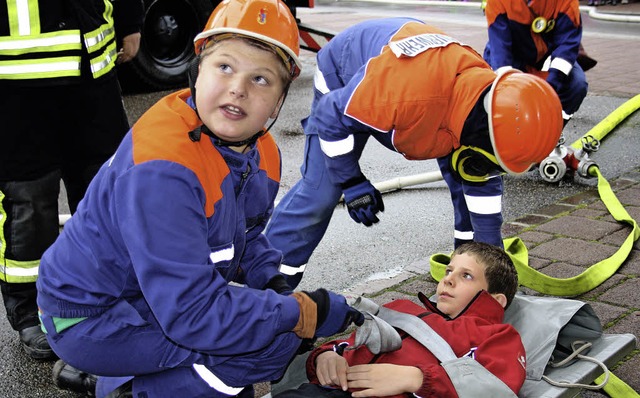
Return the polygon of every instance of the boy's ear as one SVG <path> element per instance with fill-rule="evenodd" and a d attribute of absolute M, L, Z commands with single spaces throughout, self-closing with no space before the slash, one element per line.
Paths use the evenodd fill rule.
<path fill-rule="evenodd" d="M 496 294 L 491 294 L 494 299 L 498 301 L 503 308 L 505 308 L 507 304 L 507 300 L 508 301 L 505 295 L 506 294 L 498 293 L 494 293 Z"/>
<path fill-rule="evenodd" d="M 286 96 L 287 95 L 283 94 L 278 101 L 271 116 L 270 117 L 271 119 L 275 119 L 278 115 L 283 104 Z"/>

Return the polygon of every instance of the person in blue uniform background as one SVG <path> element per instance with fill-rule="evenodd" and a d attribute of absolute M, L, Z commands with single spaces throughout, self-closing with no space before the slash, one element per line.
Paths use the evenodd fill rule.
<path fill-rule="evenodd" d="M 502 247 L 502 173 L 521 174 L 546 157 L 556 144 L 562 128 L 560 103 L 552 88 L 541 79 L 512 69 L 496 73 L 477 52 L 438 29 L 411 18 L 383 18 L 352 25 L 337 35 L 318 53 L 314 95 L 310 116 L 302 121 L 306 140 L 300 180 L 287 192 L 276 208 L 265 233 L 274 246 L 283 252 L 281 271 L 294 288 L 301 281 L 307 262 L 324 235 L 342 194 L 352 220 L 367 226 L 377 223 L 384 206 L 382 196 L 360 169 L 359 159 L 370 137 L 410 160 L 436 159 L 450 191 L 454 209 L 454 247 L 473 240 Z M 518 117 L 513 114 L 516 105 L 531 117 Z M 518 141 L 527 137 L 531 144 Z M 521 131 L 517 136 L 509 132 Z"/>
<path fill-rule="evenodd" d="M 588 85 L 583 69 L 578 61 L 581 52 L 582 26 L 578 0 L 523 0 L 519 1 L 501 0 L 487 0 L 485 11 L 488 26 L 488 41 L 484 51 L 484 57 L 494 70 L 507 65 L 543 77 L 554 89 L 562 102 L 565 124 L 578 109 L 586 96 L 588 89 Z"/>

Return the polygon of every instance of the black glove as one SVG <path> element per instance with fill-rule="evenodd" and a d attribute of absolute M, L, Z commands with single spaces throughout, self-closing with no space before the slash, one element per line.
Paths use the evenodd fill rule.
<path fill-rule="evenodd" d="M 344 331 L 353 323 L 359 326 L 363 324 L 365 319 L 363 314 L 351 307 L 346 303 L 346 299 L 342 296 L 324 289 L 319 289 L 312 292 L 303 292 L 308 296 L 316 303 L 317 311 L 317 321 L 315 337 L 328 337 Z"/>
<path fill-rule="evenodd" d="M 344 195 L 344 200 L 351 218 L 358 223 L 362 223 L 366 226 L 370 226 L 375 223 L 380 222 L 376 214 L 384 211 L 384 205 L 381 194 L 362 174 L 361 176 L 341 185 Z"/>
<path fill-rule="evenodd" d="M 279 294 L 289 295 L 293 293 L 293 290 L 287 282 L 284 276 L 279 274 L 268 281 L 264 288 L 264 290 L 270 289 L 274 291 Z"/>

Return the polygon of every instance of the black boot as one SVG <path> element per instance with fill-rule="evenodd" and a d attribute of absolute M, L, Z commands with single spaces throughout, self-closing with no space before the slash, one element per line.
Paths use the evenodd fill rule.
<path fill-rule="evenodd" d="M 56 355 L 50 347 L 45 335 L 42 331 L 40 325 L 28 327 L 19 331 L 19 336 L 25 351 L 31 358 L 40 360 L 55 359 Z"/>
<path fill-rule="evenodd" d="M 105 398 L 133 398 L 132 387 L 132 381 L 128 381 L 111 392 L 107 395 L 106 394 Z"/>
<path fill-rule="evenodd" d="M 66 363 L 62 360 L 58 360 L 55 364 L 52 373 L 54 383 L 58 388 L 86 394 L 90 396 L 95 396 L 97 376 L 77 369 Z"/>

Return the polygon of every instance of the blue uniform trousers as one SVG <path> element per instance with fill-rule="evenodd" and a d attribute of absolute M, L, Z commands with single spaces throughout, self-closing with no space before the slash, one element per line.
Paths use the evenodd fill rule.
<path fill-rule="evenodd" d="M 201 352 L 182 347 L 169 340 L 144 304 L 134 304 L 121 300 L 102 315 L 88 318 L 56 334 L 52 319 L 45 314 L 41 315 L 42 323 L 46 327 L 48 341 L 56 354 L 71 366 L 99 376 L 97 389 L 99 398 L 132 378 L 134 396 L 159 397 L 227 397 L 241 394 L 240 388 L 280 378 L 299 347 L 300 340 L 292 331 L 276 336 L 272 344 L 259 351 L 241 354 Z M 203 372 L 210 373 L 215 382 L 202 376 Z"/>
<path fill-rule="evenodd" d="M 493 178 L 484 184 L 471 184 L 463 183 L 455 178 L 452 170 L 451 171 L 450 155 L 437 160 L 443 177 L 450 191 L 454 212 L 454 248 L 467 242 L 479 241 L 503 248 L 501 229 L 503 219 L 500 205 L 495 204 L 496 197 L 502 197 L 503 187 L 503 179 L 499 177 Z M 492 205 L 486 207 L 482 205 L 483 198 L 491 198 Z M 467 201 L 473 202 L 470 211 Z"/>

